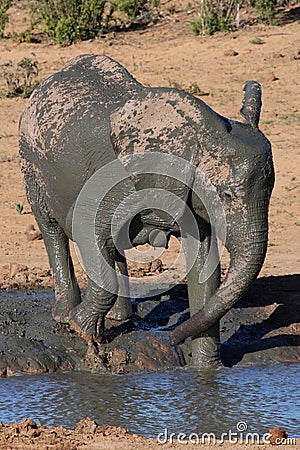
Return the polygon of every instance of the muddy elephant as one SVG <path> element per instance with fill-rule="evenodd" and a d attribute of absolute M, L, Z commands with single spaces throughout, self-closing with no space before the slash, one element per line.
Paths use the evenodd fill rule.
<path fill-rule="evenodd" d="M 274 182 L 274 174 L 270 142 L 258 128 L 261 105 L 261 87 L 256 81 L 246 81 L 242 110 L 243 122 L 230 120 L 216 113 L 200 99 L 178 89 L 145 87 L 134 79 L 119 63 L 104 55 L 81 55 L 72 60 L 60 71 L 43 81 L 31 96 L 20 118 L 20 148 L 21 166 L 28 199 L 42 233 L 53 274 L 55 289 L 55 303 L 52 316 L 58 321 L 67 323 L 89 342 L 98 341 L 106 314 L 122 320 L 128 319 L 131 313 L 126 284 L 118 298 L 116 290 L 115 263 L 121 273 L 126 275 L 126 261 L 111 232 L 111 218 L 117 208 L 122 223 L 122 203 L 133 194 L 153 186 L 159 191 L 164 190 L 180 199 L 178 215 L 173 218 L 152 206 L 135 214 L 129 228 L 130 246 L 149 242 L 155 246 L 167 246 L 170 235 L 180 236 L 177 218 L 188 208 L 197 224 L 199 248 L 187 275 L 189 300 L 191 317 L 171 331 L 170 341 L 175 345 L 190 337 L 194 366 L 210 366 L 219 363 L 219 320 L 241 297 L 260 271 L 266 254 L 268 237 L 268 206 Z M 72 224 L 75 204 L 84 186 L 100 170 L 115 161 L 121 161 L 126 171 L 126 158 L 133 156 L 144 158 L 153 153 L 176 158 L 189 164 L 181 170 L 186 172 L 186 182 L 163 175 L 159 176 L 155 167 L 154 173 L 136 176 L 132 172 L 113 188 L 97 211 L 95 230 L 97 243 L 110 271 L 101 270 L 96 281 L 88 275 L 88 287 L 82 299 L 75 276 L 69 249 L 69 239 L 74 239 Z M 214 212 L 214 206 L 218 201 L 221 205 L 226 225 L 226 239 L 224 243 L 230 255 L 230 264 L 226 277 L 220 283 L 220 263 L 216 265 L 205 281 L 199 276 L 210 249 L 217 255 L 216 237 L 214 233 L 220 212 Z M 115 172 L 102 171 L 103 184 L 111 182 Z M 187 169 L 192 165 L 194 172 Z"/>

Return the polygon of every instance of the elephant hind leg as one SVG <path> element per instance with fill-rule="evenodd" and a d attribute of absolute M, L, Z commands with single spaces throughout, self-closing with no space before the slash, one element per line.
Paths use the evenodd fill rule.
<path fill-rule="evenodd" d="M 55 290 L 55 303 L 52 310 L 52 316 L 57 322 L 64 323 L 69 323 L 69 314 L 71 310 L 81 302 L 81 295 L 75 275 L 69 248 L 69 241 L 63 230 L 57 225 L 55 231 L 50 234 L 42 231 L 43 236 L 53 274 Z M 52 223 L 50 227 L 54 227 Z"/>
<path fill-rule="evenodd" d="M 44 195 L 41 191 L 40 185 L 36 181 L 34 175 L 34 167 L 30 171 L 24 174 L 25 183 L 28 200 L 43 236 L 44 243 L 48 254 L 49 262 L 52 272 L 55 290 L 55 302 L 52 312 L 53 317 L 57 322 L 68 323 L 69 311 L 81 302 L 81 298 L 80 292 L 75 275 L 69 248 L 69 241 L 63 229 L 50 214 Z"/>
<path fill-rule="evenodd" d="M 114 305 L 110 310 L 106 316 L 107 319 L 120 322 L 125 322 L 129 321 L 132 317 L 133 312 L 132 307 L 130 296 L 129 283 L 127 266 L 125 257 L 118 252 L 117 251 L 116 258 L 116 263 L 119 270 L 121 277 L 119 277 L 119 293 L 116 301 Z"/>

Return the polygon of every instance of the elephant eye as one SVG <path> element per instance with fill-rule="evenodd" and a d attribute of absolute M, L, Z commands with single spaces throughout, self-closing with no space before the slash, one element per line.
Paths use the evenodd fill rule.
<path fill-rule="evenodd" d="M 225 197 L 227 200 L 231 200 L 232 198 L 232 194 L 229 190 L 225 190 L 224 193 Z"/>

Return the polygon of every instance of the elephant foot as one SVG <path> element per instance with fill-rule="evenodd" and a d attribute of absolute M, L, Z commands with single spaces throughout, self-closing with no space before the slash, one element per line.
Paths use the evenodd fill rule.
<path fill-rule="evenodd" d="M 192 359 L 192 366 L 197 369 L 208 369 L 206 370 L 213 369 L 219 369 L 223 367 L 221 360 L 212 358 L 213 359 L 208 358 L 204 358 L 198 359 L 193 356 Z"/>
<path fill-rule="evenodd" d="M 215 339 L 210 336 L 204 336 L 206 337 L 197 338 L 193 339 L 191 343 L 192 353 L 192 365 L 200 369 L 217 369 L 222 367 L 220 356 L 220 345 L 219 340 Z"/>
<path fill-rule="evenodd" d="M 88 306 L 83 302 L 77 306 L 70 311 L 69 316 L 69 321 L 70 327 L 88 343 L 97 342 L 101 342 L 101 331 L 103 324 L 103 316 L 96 312 L 91 312 Z"/>
<path fill-rule="evenodd" d="M 69 322 L 69 314 L 72 309 L 79 305 L 81 301 L 81 297 L 79 289 L 75 289 L 77 290 L 66 294 L 62 293 L 56 293 L 55 298 L 55 303 L 52 309 L 52 316 L 55 321 L 59 323 L 68 324 Z"/>
<path fill-rule="evenodd" d="M 119 323 L 122 322 L 124 323 L 130 321 L 132 317 L 133 313 L 131 301 L 129 298 L 125 297 L 119 296 L 116 301 L 112 308 L 109 311 L 106 316 L 106 319 L 108 319 L 111 321 L 115 321 Z"/>

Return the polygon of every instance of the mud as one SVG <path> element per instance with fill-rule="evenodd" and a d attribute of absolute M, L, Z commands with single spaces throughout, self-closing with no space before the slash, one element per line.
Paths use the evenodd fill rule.
<path fill-rule="evenodd" d="M 120 373 L 163 369 L 181 366 L 191 362 L 190 339 L 180 346 L 172 347 L 169 342 L 169 332 L 178 324 L 185 320 L 189 315 L 186 284 L 179 284 L 163 295 L 150 298 L 137 299 L 133 301 L 134 316 L 132 322 L 120 325 L 115 322 L 107 321 L 103 341 L 99 348 L 89 346 L 67 326 L 58 324 L 52 319 L 51 311 L 54 301 L 54 289 L 39 287 L 33 289 L 2 291 L 0 295 L 0 372 L 3 377 L 19 372 L 39 373 L 71 370 Z M 221 320 L 221 356 L 223 364 L 227 366 L 267 363 L 277 361 L 300 362 L 300 302 L 298 291 L 300 280 L 299 274 L 279 277 L 265 277 L 257 280 L 244 298 Z"/>

